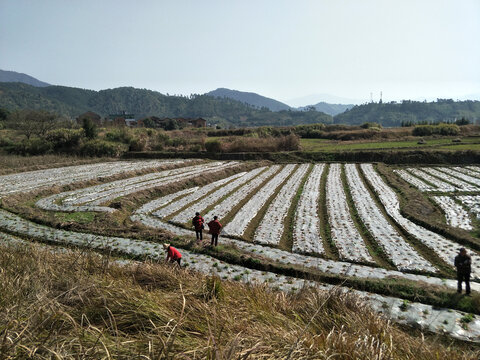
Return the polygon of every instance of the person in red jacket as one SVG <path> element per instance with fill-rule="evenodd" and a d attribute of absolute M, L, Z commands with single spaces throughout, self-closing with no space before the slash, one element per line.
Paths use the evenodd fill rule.
<path fill-rule="evenodd" d="M 214 219 L 208 223 L 209 228 L 209 232 L 212 236 L 211 242 L 211 246 L 215 245 L 216 247 L 218 242 L 218 237 L 220 233 L 222 226 L 218 220 L 217 216 L 214 216 Z"/>
<path fill-rule="evenodd" d="M 196 212 L 195 216 L 192 220 L 192 225 L 194 226 L 196 235 L 197 241 L 199 240 L 202 241 L 203 239 L 202 235 L 202 231 L 204 228 L 204 219 L 200 214 L 199 212 Z"/>
<path fill-rule="evenodd" d="M 163 244 L 163 246 L 167 254 L 167 256 L 165 260 L 165 262 L 177 262 L 180 267 L 181 258 L 182 256 L 181 254 L 178 250 L 169 244 L 167 243 Z"/>

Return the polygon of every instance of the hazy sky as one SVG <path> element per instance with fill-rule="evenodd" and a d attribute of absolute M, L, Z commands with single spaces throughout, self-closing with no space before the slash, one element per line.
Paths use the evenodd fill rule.
<path fill-rule="evenodd" d="M 443 97 L 459 98 L 473 94 L 480 99 L 480 0 L 330 0 L 130 0 L 0 0 L 0 69 L 26 73 L 49 83 L 97 90 L 122 86 L 146 88 L 172 94 L 202 93 L 221 87 L 255 92 L 296 105 L 306 100 L 289 101 L 314 94 L 328 94 L 364 101 L 369 100 L 372 91 L 376 100 L 382 90 L 384 101 L 407 98 L 416 99 Z"/>

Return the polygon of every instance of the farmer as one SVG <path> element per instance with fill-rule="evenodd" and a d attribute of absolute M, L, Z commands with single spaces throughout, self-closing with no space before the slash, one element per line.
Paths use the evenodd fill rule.
<path fill-rule="evenodd" d="M 222 226 L 218 220 L 218 216 L 214 216 L 214 219 L 208 223 L 209 228 L 209 232 L 212 236 L 211 242 L 211 246 L 215 245 L 216 247 L 218 242 L 218 237 L 220 233 Z"/>
<path fill-rule="evenodd" d="M 195 216 L 192 220 L 192 225 L 194 226 L 196 235 L 197 241 L 199 240 L 202 241 L 203 239 L 202 235 L 202 231 L 204 228 L 204 219 L 200 214 L 199 212 L 196 212 Z"/>
<path fill-rule="evenodd" d="M 467 253 L 466 248 L 461 248 L 458 255 L 455 258 L 454 264 L 457 269 L 458 291 L 456 292 L 461 293 L 462 291 L 462 282 L 465 281 L 466 290 L 466 294 L 469 295 L 470 293 L 470 284 L 471 262 L 471 257 Z"/>
<path fill-rule="evenodd" d="M 180 267 L 181 258 L 182 256 L 180 252 L 175 248 L 169 244 L 168 243 L 164 243 L 163 246 L 166 252 L 167 252 L 167 256 L 165 260 L 165 262 L 177 262 Z"/>

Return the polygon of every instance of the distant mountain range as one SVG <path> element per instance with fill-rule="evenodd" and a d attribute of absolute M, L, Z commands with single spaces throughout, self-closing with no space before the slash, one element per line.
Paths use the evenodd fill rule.
<path fill-rule="evenodd" d="M 316 111 L 296 111 L 284 110 L 273 112 L 266 108 L 259 108 L 227 97 L 219 98 L 208 95 L 174 96 L 165 95 L 155 91 L 125 87 L 97 91 L 61 86 L 55 86 L 37 87 L 17 82 L 0 82 L 0 108 L 5 108 L 10 110 L 23 109 L 42 109 L 75 118 L 87 111 L 93 111 L 104 117 L 110 114 L 117 114 L 123 111 L 134 114 L 136 119 L 150 116 L 165 117 L 203 117 L 211 124 L 216 124 L 224 127 L 231 126 L 238 127 L 261 126 L 281 126 L 320 123 L 332 123 L 334 119 L 330 115 Z"/>
<path fill-rule="evenodd" d="M 315 108 L 316 111 L 320 111 L 328 114 L 334 116 L 342 113 L 355 106 L 354 104 L 332 104 L 324 102 L 319 102 L 318 104 L 312 105 L 296 108 L 299 110 L 306 110 L 311 107 Z"/>
<path fill-rule="evenodd" d="M 260 108 L 264 107 L 270 109 L 271 111 L 296 110 L 305 111 L 312 107 L 317 111 L 323 112 L 332 116 L 339 114 L 354 106 L 353 104 L 332 104 L 324 102 L 319 102 L 319 103 L 296 108 L 290 106 L 284 103 L 258 94 L 251 92 L 246 92 L 224 88 L 219 88 L 205 94 L 208 95 L 220 98 L 229 98 L 235 100 Z"/>
<path fill-rule="evenodd" d="M 217 124 L 223 127 L 280 126 L 320 123 L 355 124 L 362 124 L 366 122 L 376 122 L 384 126 L 399 126 L 403 123 L 452 121 L 464 117 L 473 122 L 480 122 L 480 101 L 456 101 L 449 99 L 440 99 L 434 102 L 407 101 L 384 103 L 371 103 L 358 105 L 331 104 L 323 102 L 301 108 L 293 108 L 281 102 L 257 94 L 226 89 L 219 89 L 202 95 L 180 96 L 168 96 L 155 91 L 126 87 L 96 91 L 70 87 L 50 85 L 25 74 L 0 70 L 0 107 L 11 110 L 22 109 L 42 109 L 74 118 L 87 111 L 92 111 L 104 116 L 124 111 L 135 114 L 136 119 L 149 116 L 168 117 L 202 117 L 212 124 Z"/>
<path fill-rule="evenodd" d="M 14 71 L 10 71 L 0 70 L 0 82 L 18 82 L 23 83 L 37 87 L 44 87 L 49 86 L 51 85 L 47 83 L 39 80 L 33 77 L 23 73 L 19 73 Z"/>

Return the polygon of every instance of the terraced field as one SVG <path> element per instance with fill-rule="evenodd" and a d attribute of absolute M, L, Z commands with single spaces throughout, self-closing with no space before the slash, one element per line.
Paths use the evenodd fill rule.
<path fill-rule="evenodd" d="M 130 199 L 126 223 L 132 224 L 132 232 L 147 229 L 166 232 L 166 236 L 187 238 L 194 235 L 190 222 L 196 211 L 200 211 L 208 223 L 216 214 L 224 227 L 219 244 L 231 246 L 246 255 L 257 256 L 280 265 L 301 267 L 304 273 L 321 274 L 325 277 L 350 278 L 379 281 L 393 278 L 455 290 L 453 262 L 459 246 L 455 239 L 435 232 L 405 217 L 401 212 L 399 195 L 372 164 L 289 164 L 251 165 L 246 171 L 241 162 L 171 160 L 108 163 L 44 170 L 0 177 L 0 200 L 25 193 L 25 200 L 41 191 L 42 196 L 34 200 L 35 211 L 61 213 L 92 212 L 113 216 L 120 211 L 112 204 L 124 198 Z M 480 167 L 430 167 L 393 170 L 399 177 L 430 197 L 444 213 L 446 224 L 468 231 L 476 229 L 476 216 L 480 216 Z M 36 223 L 5 210 L 0 210 L 0 239 L 23 238 L 60 245 L 87 247 L 102 251 L 112 251 L 128 256 L 158 258 L 162 256 L 161 244 L 155 241 L 58 229 Z M 401 322 L 408 318 L 410 322 L 434 332 L 446 332 L 457 338 L 480 341 L 480 321 L 475 319 L 466 327 L 461 324 L 462 312 L 427 308 L 432 317 L 449 319 L 449 326 L 433 320 L 427 324 L 424 316 L 415 316 L 415 312 L 429 305 L 419 304 L 403 311 L 397 309 L 402 299 L 358 292 L 375 308 Z M 211 265 L 219 262 L 208 255 L 183 250 L 187 264 L 198 271 L 213 272 L 227 279 L 266 282 L 288 292 L 305 285 L 329 288 L 328 284 L 267 272 L 262 272 L 244 265 L 222 263 L 222 267 Z M 473 259 L 472 278 L 480 281 L 480 256 L 470 248 Z M 107 181 L 110 176 L 130 173 L 138 170 L 147 171 L 147 174 L 131 176 L 119 180 Z M 87 181 L 97 181 L 96 185 L 80 187 Z M 476 291 L 480 291 L 480 282 L 471 286 Z M 114 229 L 115 224 L 106 222 L 105 227 Z M 204 183 L 195 183 L 200 177 Z M 143 194 L 137 200 L 134 194 Z M 390 305 L 391 311 L 384 311 Z"/>
<path fill-rule="evenodd" d="M 422 192 L 428 193 L 432 200 L 438 204 L 445 215 L 446 221 L 449 226 L 469 231 L 474 229 L 474 221 L 480 218 L 480 168 L 476 166 L 468 166 L 464 167 L 433 167 L 411 168 L 396 170 L 393 171 L 406 182 L 417 189 Z"/>

